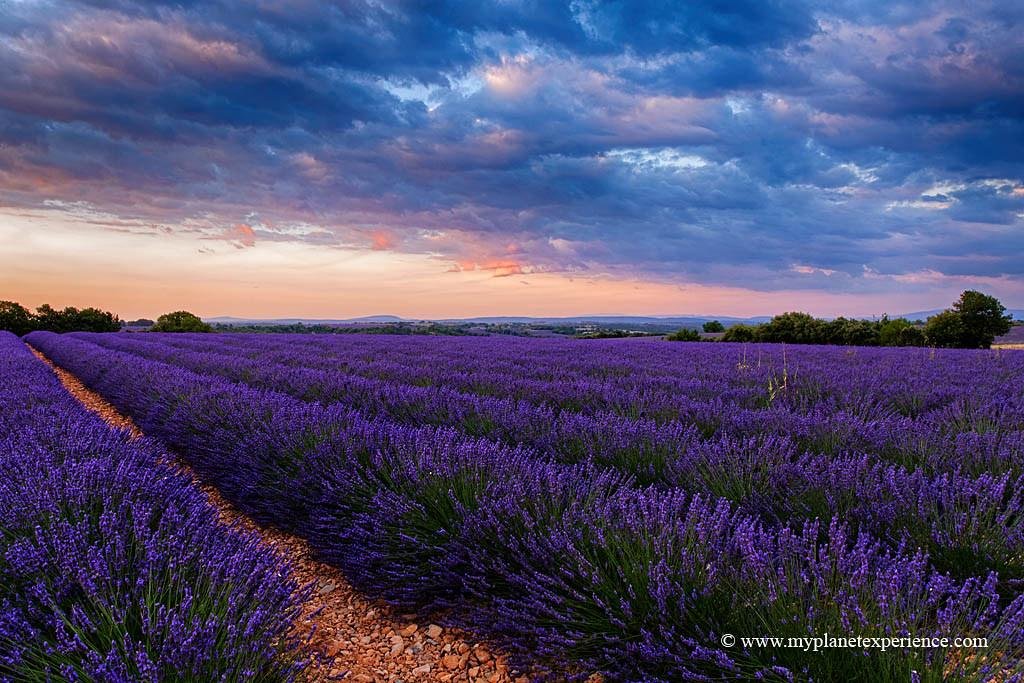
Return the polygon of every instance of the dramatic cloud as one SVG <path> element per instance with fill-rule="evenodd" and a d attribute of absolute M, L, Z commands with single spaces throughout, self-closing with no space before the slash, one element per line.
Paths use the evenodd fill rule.
<path fill-rule="evenodd" d="M 256 251 L 273 242 L 428 256 L 445 271 L 523 277 L 558 274 L 654 282 L 869 295 L 895 286 L 922 291 L 1015 281 L 1024 271 L 1024 6 L 997 1 L 920 3 L 859 0 L 844 3 L 767 1 L 666 3 L 505 1 L 462 3 L 271 1 L 0 0 L 0 204 L 12 209 L 89 213 L 89 223 L 156 235 L 187 234 Z"/>

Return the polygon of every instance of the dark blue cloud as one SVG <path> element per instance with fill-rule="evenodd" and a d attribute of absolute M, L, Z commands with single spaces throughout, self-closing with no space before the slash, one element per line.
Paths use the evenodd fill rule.
<path fill-rule="evenodd" d="M 1015 192 L 1015 187 L 1013 183 L 995 181 L 981 185 L 972 185 L 950 192 L 949 196 L 954 202 L 949 211 L 950 217 L 958 221 L 1010 225 L 1020 222 L 1020 217 L 1024 212 L 1024 192 Z"/>
<path fill-rule="evenodd" d="M 737 92 L 799 88 L 810 84 L 810 76 L 799 66 L 787 60 L 784 54 L 777 50 L 751 50 L 734 46 L 713 45 L 704 49 L 681 53 L 665 64 L 652 67 L 646 64 L 626 67 L 617 72 L 618 76 L 633 84 L 639 89 L 676 95 L 695 95 L 705 97 Z"/>
<path fill-rule="evenodd" d="M 1024 249 L 1024 9 L 1011 3 L 789 2 L 437 2 L 205 1 L 49 0 L 8 5 L 0 16 L 0 201 L 17 205 L 85 201 L 106 212 L 173 226 L 262 219 L 260 238 L 358 246 L 367 230 L 386 228 L 396 248 L 482 262 L 511 249 L 526 267 L 541 270 L 584 270 L 733 284 L 769 289 L 801 287 L 859 291 L 901 279 L 1019 277 Z"/>

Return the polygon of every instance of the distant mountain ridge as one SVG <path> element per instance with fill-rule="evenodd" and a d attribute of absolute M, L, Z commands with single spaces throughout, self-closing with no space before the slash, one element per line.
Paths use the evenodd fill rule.
<path fill-rule="evenodd" d="M 607 325 L 675 325 L 679 327 L 694 327 L 715 319 L 727 325 L 736 324 L 755 324 L 769 321 L 772 316 L 737 317 L 733 316 L 691 315 L 638 316 L 618 315 L 587 315 L 559 317 L 555 316 L 486 316 L 462 318 L 447 318 L 427 319 L 405 318 L 393 315 L 371 315 L 359 317 L 336 319 L 302 318 L 282 318 L 266 319 L 223 316 L 204 318 L 205 322 L 228 325 L 292 325 L 301 323 L 307 325 L 353 325 L 431 322 L 454 324 L 544 324 L 567 325 L 589 323 Z M 908 313 L 889 317 L 902 317 L 911 320 L 924 320 L 944 309 L 935 309 Z M 1008 309 L 1008 313 L 1018 320 L 1024 320 L 1024 309 Z"/>
<path fill-rule="evenodd" d="M 291 325 L 300 323 L 305 324 L 337 325 L 374 323 L 381 324 L 391 324 L 403 322 L 432 322 L 456 324 L 511 324 L 515 323 L 530 324 L 583 324 L 590 323 L 632 325 L 655 324 L 698 325 L 711 320 L 718 320 L 724 323 L 744 323 L 751 324 L 768 321 L 771 316 L 760 316 L 748 318 L 725 316 L 614 316 L 603 315 L 558 317 L 505 316 L 490 316 L 463 318 L 416 319 L 389 315 L 374 315 L 344 319 L 286 318 L 264 319 L 223 316 L 204 318 L 204 322 L 231 325 Z"/>
<path fill-rule="evenodd" d="M 404 322 L 408 320 L 392 315 L 373 315 L 360 317 L 343 319 L 288 318 L 263 319 L 255 318 L 244 318 L 228 316 L 219 316 L 207 318 L 203 318 L 204 322 L 231 325 L 291 325 L 300 323 L 314 325 L 312 324 L 332 325 L 370 323 L 393 323 Z"/>

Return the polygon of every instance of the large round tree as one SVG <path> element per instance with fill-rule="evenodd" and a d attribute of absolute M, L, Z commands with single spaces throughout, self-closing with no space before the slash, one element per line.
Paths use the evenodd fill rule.
<path fill-rule="evenodd" d="M 995 297 L 973 290 L 963 292 L 953 308 L 962 318 L 964 331 L 963 346 L 969 348 L 989 348 L 995 337 L 1009 333 L 1012 325 L 1012 317 L 1006 314 L 1005 308 Z"/>
<path fill-rule="evenodd" d="M 158 332 L 211 332 L 213 327 L 202 321 L 198 316 L 186 311 L 177 311 L 159 316 L 151 331 Z"/>
<path fill-rule="evenodd" d="M 1007 315 L 1004 307 L 995 297 L 973 290 L 968 290 L 963 292 L 952 308 L 930 318 L 926 323 L 925 334 L 930 345 L 944 347 L 971 348 L 989 348 L 996 337 L 1008 333 L 1011 328 L 1012 321 L 1011 316 Z"/>

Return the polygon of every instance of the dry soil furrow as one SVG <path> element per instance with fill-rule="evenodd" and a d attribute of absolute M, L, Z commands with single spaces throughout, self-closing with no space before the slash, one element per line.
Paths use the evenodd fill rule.
<path fill-rule="evenodd" d="M 298 537 L 259 525 L 235 509 L 212 487 L 201 482 L 186 464 L 169 454 L 169 458 L 192 478 L 217 509 L 223 522 L 257 532 L 266 544 L 281 552 L 291 561 L 295 578 L 301 586 L 312 585 L 313 590 L 295 627 L 305 643 L 309 679 L 315 681 L 348 681 L 397 683 L 402 681 L 485 682 L 491 683 L 524 682 L 529 677 L 514 675 L 501 655 L 495 656 L 485 644 L 474 643 L 462 633 L 432 624 L 418 623 L 416 615 L 397 614 L 385 604 L 368 599 L 350 586 L 338 569 L 314 560 L 308 543 Z M 56 366 L 37 350 L 30 347 L 33 353 L 52 368 L 68 392 L 114 427 L 129 429 L 136 438 L 143 435 L 132 420 L 118 411 L 98 394 L 88 389 L 72 374 Z"/>

